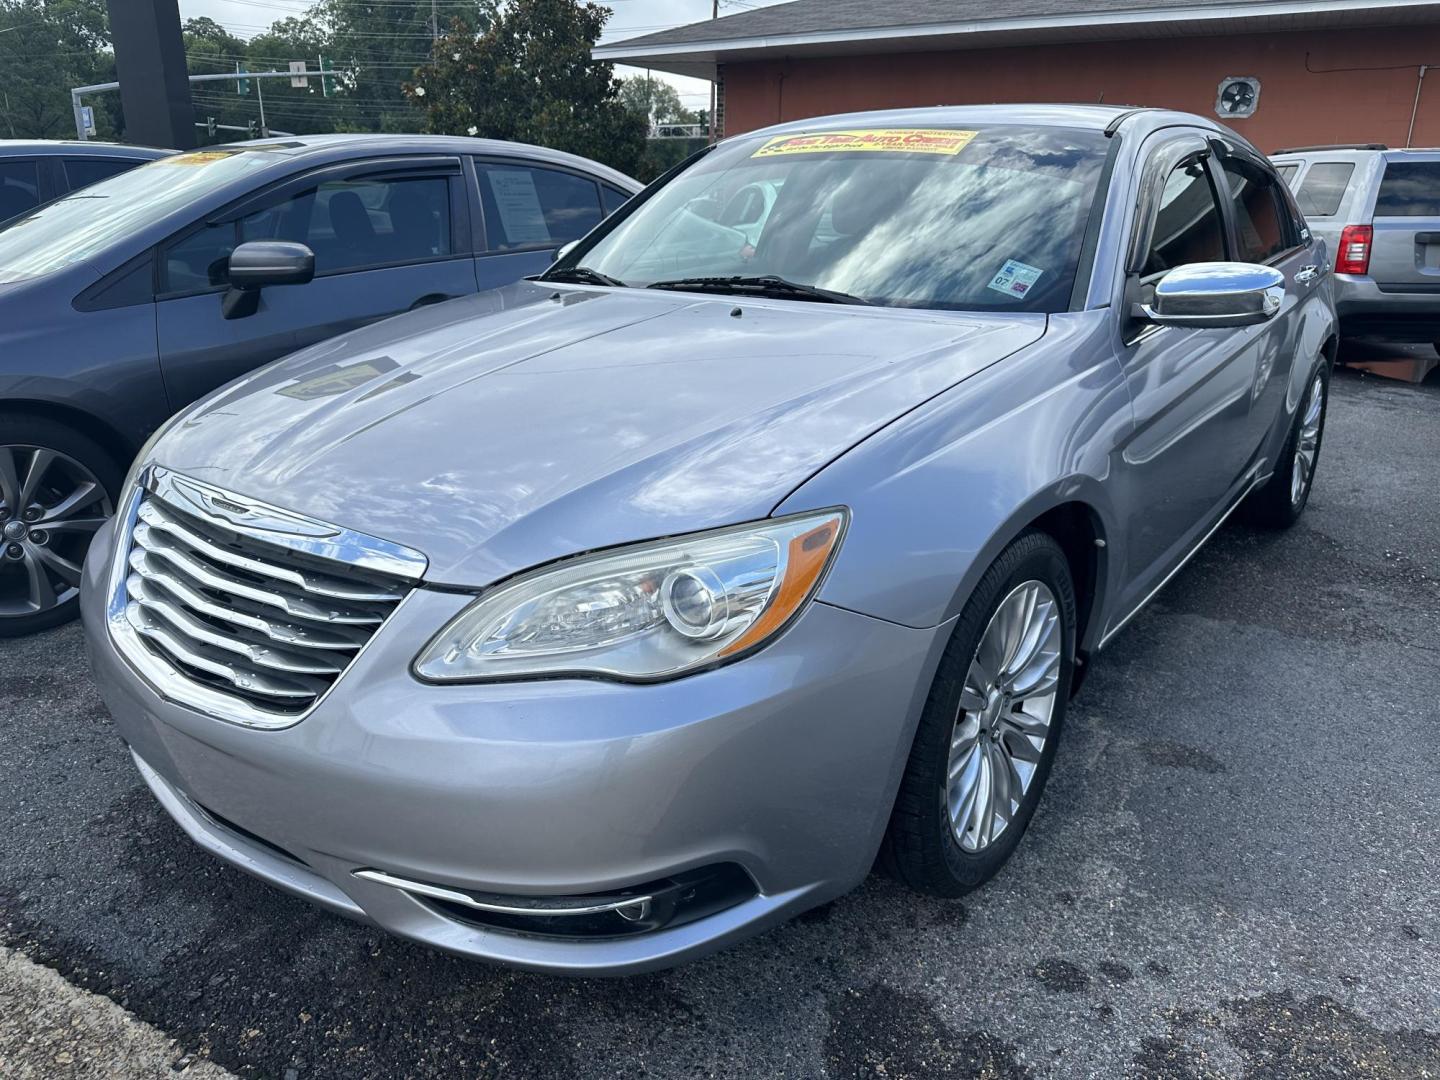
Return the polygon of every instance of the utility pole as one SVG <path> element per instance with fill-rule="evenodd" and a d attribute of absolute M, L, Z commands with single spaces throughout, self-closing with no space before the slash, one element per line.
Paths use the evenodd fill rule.
<path fill-rule="evenodd" d="M 268 128 L 266 124 L 263 97 L 263 80 L 256 80 L 261 136 L 265 138 L 269 137 Z"/>
<path fill-rule="evenodd" d="M 430 19 L 432 31 L 432 53 L 434 45 L 438 44 L 438 17 L 437 0 L 431 0 L 431 19 Z"/>
<path fill-rule="evenodd" d="M 713 80 L 710 95 L 710 106 L 707 126 L 710 143 L 715 143 L 717 136 L 716 113 L 718 105 L 718 89 L 719 67 L 717 62 L 715 76 Z M 712 0 L 712 20 L 719 19 L 719 0 Z"/>

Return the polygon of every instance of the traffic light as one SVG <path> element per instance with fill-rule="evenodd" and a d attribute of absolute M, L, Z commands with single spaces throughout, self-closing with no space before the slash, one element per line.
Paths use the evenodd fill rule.
<path fill-rule="evenodd" d="M 327 72 L 321 78 L 323 96 L 328 97 L 334 93 L 335 87 L 335 77 L 329 73 L 332 69 L 327 61 L 322 54 L 319 58 L 319 66 L 322 72 Z"/>
<path fill-rule="evenodd" d="M 216 136 L 217 132 L 216 119 L 214 116 L 207 116 L 206 127 L 208 137 L 212 139 Z"/>
<path fill-rule="evenodd" d="M 247 121 L 247 128 L 248 138 L 252 139 L 252 140 L 257 138 L 259 133 L 258 128 L 258 122 L 253 119 Z"/>
<path fill-rule="evenodd" d="M 241 78 L 236 80 L 236 95 L 247 96 L 250 88 L 250 79 Z M 247 73 L 248 69 L 241 62 L 236 62 L 235 70 L 237 75 L 242 75 Z"/>

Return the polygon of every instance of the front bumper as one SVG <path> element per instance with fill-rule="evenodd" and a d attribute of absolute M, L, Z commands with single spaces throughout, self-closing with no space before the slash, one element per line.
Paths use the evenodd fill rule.
<path fill-rule="evenodd" d="M 864 878 L 878 849 L 916 722 L 950 626 L 919 631 L 816 603 L 777 642 L 744 661 L 674 682 L 643 686 L 580 680 L 441 686 L 421 684 L 409 674 L 410 662 L 428 638 L 469 600 L 462 595 L 418 589 L 404 602 L 327 698 L 304 721 L 280 731 L 243 728 L 166 701 L 138 676 L 110 643 L 103 612 L 112 531 L 98 535 L 87 563 L 82 608 L 93 666 L 105 701 L 156 797 L 195 841 L 227 861 L 330 909 L 455 953 L 539 970 L 583 974 L 622 974 L 666 966 L 719 948 L 841 894 Z M 362 868 L 458 890 L 529 897 L 602 893 L 716 864 L 737 864 L 754 880 L 754 896 L 693 922 L 621 938 L 557 939 L 475 927 L 411 892 L 354 876 Z"/>

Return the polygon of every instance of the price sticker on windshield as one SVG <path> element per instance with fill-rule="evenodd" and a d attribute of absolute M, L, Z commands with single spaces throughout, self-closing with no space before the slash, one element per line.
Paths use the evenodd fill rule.
<path fill-rule="evenodd" d="M 858 130 L 830 131 L 779 136 L 770 139 L 752 154 L 752 158 L 760 158 L 813 153 L 846 152 L 884 152 L 932 154 L 950 156 L 958 155 L 975 137 L 977 132 L 969 130 L 921 129 L 862 129 Z"/>

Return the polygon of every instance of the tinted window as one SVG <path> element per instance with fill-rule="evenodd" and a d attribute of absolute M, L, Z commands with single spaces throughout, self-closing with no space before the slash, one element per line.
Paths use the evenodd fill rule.
<path fill-rule="evenodd" d="M 630 197 L 629 193 L 602 183 L 601 188 L 604 212 L 607 216 L 622 206 Z"/>
<path fill-rule="evenodd" d="M 1170 174 L 1163 189 L 1150 246 L 1141 275 L 1153 275 L 1185 264 L 1225 260 L 1223 221 L 1209 174 L 1202 161 L 1197 159 L 1177 166 Z"/>
<path fill-rule="evenodd" d="M 1440 162 L 1388 162 L 1378 194 L 1375 216 L 1415 216 L 1440 217 Z"/>
<path fill-rule="evenodd" d="M 162 263 L 165 293 L 185 292 L 225 285 L 227 258 L 237 243 L 261 240 L 283 240 L 303 243 L 315 253 L 317 275 L 440 257 L 451 254 L 448 180 L 443 177 L 328 181 L 250 215 L 233 224 L 208 226 L 166 247 Z"/>
<path fill-rule="evenodd" d="M 1276 166 L 1276 172 L 1284 183 L 1291 186 L 1299 168 L 1298 164 L 1285 164 Z"/>
<path fill-rule="evenodd" d="M 85 158 L 68 158 L 63 161 L 68 187 L 72 190 L 90 185 L 132 169 L 142 162 L 89 157 Z"/>
<path fill-rule="evenodd" d="M 599 187 L 594 181 L 560 171 L 516 165 L 480 164 L 478 168 L 480 191 L 485 218 L 488 249 L 498 251 L 526 248 L 559 246 L 582 236 L 602 220 Z"/>
<path fill-rule="evenodd" d="M 328 181 L 241 220 L 239 241 L 284 240 L 306 244 L 315 254 L 317 275 L 447 256 L 452 253 L 448 179 L 438 177 L 376 178 Z"/>
<path fill-rule="evenodd" d="M 856 295 L 882 305 L 964 310 L 1059 311 L 1069 308 L 1086 227 L 1109 142 L 1100 132 L 1048 127 L 959 125 L 945 130 L 887 129 L 877 131 L 741 137 L 694 161 L 587 250 L 583 245 L 569 258 L 634 286 L 689 277 L 770 276 Z"/>
<path fill-rule="evenodd" d="M 209 225 L 166 245 L 161 258 L 162 283 L 160 292 L 165 293 L 190 292 L 223 285 L 227 282 L 227 260 L 235 245 L 236 224 L 230 223 L 222 225 Z"/>
<path fill-rule="evenodd" d="M 1312 165 L 1296 195 L 1300 210 L 1307 216 L 1327 217 L 1336 215 L 1339 209 L 1354 170 L 1354 164 L 1345 162 L 1323 162 Z"/>
<path fill-rule="evenodd" d="M 0 221 L 34 208 L 39 202 L 37 164 L 32 161 L 0 161 Z"/>
<path fill-rule="evenodd" d="M 1264 263 L 1291 247 L 1291 243 L 1285 223 L 1289 215 L 1282 211 L 1282 204 L 1274 176 L 1259 166 L 1237 158 L 1226 158 L 1223 167 L 1233 201 L 1238 245 L 1236 256 L 1241 262 Z"/>

